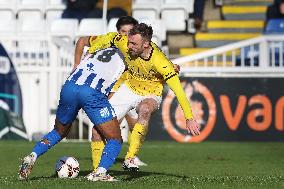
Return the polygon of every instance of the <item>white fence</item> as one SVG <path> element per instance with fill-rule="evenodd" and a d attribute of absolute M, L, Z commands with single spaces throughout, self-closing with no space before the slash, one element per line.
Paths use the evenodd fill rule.
<path fill-rule="evenodd" d="M 236 74 L 255 74 L 274 74 L 283 74 L 284 72 L 283 56 L 284 40 L 284 35 L 267 35 L 223 46 L 199 53 L 191 56 L 187 56 L 175 59 L 173 63 L 181 65 L 181 74 L 187 75 L 189 72 L 191 76 L 192 75 L 198 74 L 199 76 L 203 74 L 209 75 Z"/>
<path fill-rule="evenodd" d="M 4 44 L 16 68 L 21 85 L 23 100 L 23 116 L 29 137 L 32 139 L 32 135 L 36 133 L 45 133 L 52 129 L 54 122 L 56 109 L 58 102 L 60 90 L 63 83 L 69 74 L 72 68 L 74 56 L 74 44 L 65 41 L 59 38 L 41 37 L 15 37 L 11 38 L 5 37 L 0 37 L 0 41 Z M 218 76 L 226 74 L 240 76 L 257 75 L 262 76 L 267 75 L 283 77 L 284 70 L 283 59 L 284 36 L 263 36 L 260 37 L 220 47 L 190 56 L 183 57 L 173 60 L 174 63 L 181 65 L 181 74 L 192 76 Z M 90 139 L 92 125 L 83 112 L 78 115 L 79 125 L 79 140 L 83 140 L 83 123 L 87 123 Z"/>

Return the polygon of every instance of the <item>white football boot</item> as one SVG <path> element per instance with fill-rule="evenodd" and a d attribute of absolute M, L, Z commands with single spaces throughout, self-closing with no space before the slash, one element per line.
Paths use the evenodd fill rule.
<path fill-rule="evenodd" d="M 25 157 L 24 158 L 21 165 L 20 166 L 19 175 L 19 179 L 22 180 L 26 180 L 30 174 L 34 165 L 35 161 L 34 162 L 34 157 L 31 155 L 29 155 Z"/>
<path fill-rule="evenodd" d="M 136 172 L 139 171 L 139 166 L 134 163 L 134 159 L 136 158 L 129 158 L 127 159 L 123 162 L 122 167 L 124 170 Z"/>
<path fill-rule="evenodd" d="M 142 161 L 136 156 L 135 156 L 133 161 L 135 162 L 133 163 L 139 166 L 148 166 L 148 164 L 147 164 Z"/>
<path fill-rule="evenodd" d="M 118 180 L 106 173 L 101 173 L 97 174 L 93 172 L 91 173 L 86 177 L 88 179 L 86 180 L 93 181 L 95 182 L 96 181 L 111 182 L 115 182 L 118 181 Z"/>

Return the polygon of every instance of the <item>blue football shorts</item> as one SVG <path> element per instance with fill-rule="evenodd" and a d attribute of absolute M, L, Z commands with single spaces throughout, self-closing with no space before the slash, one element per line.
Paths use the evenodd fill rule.
<path fill-rule="evenodd" d="M 66 81 L 61 90 L 59 104 L 57 109 L 56 118 L 60 123 L 65 124 L 63 125 L 72 123 L 75 119 L 77 115 L 79 110 L 82 108 L 85 112 L 94 125 L 96 126 L 111 120 L 116 116 L 113 108 L 109 102 L 106 95 L 86 85 L 77 85 L 71 81 Z"/>

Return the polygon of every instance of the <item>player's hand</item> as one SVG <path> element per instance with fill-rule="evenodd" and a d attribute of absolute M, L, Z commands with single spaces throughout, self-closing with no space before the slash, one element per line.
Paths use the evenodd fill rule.
<path fill-rule="evenodd" d="M 186 120 L 186 127 L 189 133 L 191 133 L 193 135 L 199 135 L 200 133 L 200 127 L 198 123 L 193 119 L 188 119 L 190 120 Z"/>
<path fill-rule="evenodd" d="M 181 72 L 180 71 L 180 66 L 178 64 L 174 64 L 174 71 L 177 73 Z"/>

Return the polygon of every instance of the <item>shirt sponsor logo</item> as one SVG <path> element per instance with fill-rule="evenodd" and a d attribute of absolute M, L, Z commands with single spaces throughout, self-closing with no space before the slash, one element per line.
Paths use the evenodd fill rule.
<path fill-rule="evenodd" d="M 110 113 L 107 107 L 106 107 L 102 109 L 101 108 L 100 113 L 101 117 L 106 118 L 104 117 L 109 117 L 110 115 Z"/>

